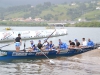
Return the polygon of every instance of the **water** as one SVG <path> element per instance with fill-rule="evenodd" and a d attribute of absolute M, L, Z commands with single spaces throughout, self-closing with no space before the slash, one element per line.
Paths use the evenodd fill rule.
<path fill-rule="evenodd" d="M 50 65 L 50 62 L 46 59 L 30 60 L 26 59 L 22 60 L 15 60 L 9 63 L 7 62 L 0 62 L 0 66 L 1 70 L 0 71 L 0 75 L 100 75 L 100 50 L 95 50 L 93 51 L 87 52 L 82 54 L 71 57 L 62 57 L 54 58 L 53 61 L 57 64 L 53 65 Z M 68 28 L 68 35 L 57 37 L 50 38 L 48 41 L 52 40 L 55 45 L 59 44 L 58 43 L 58 39 L 62 39 L 62 41 L 67 43 L 67 45 L 69 40 L 75 41 L 74 40 L 74 39 L 78 39 L 81 43 L 83 37 L 85 37 L 87 41 L 88 37 L 89 38 L 95 42 L 95 43 L 99 42 L 100 44 L 100 28 L 82 28 L 70 27 L 66 27 L 67 30 Z M 42 28 L 36 27 L 10 27 L 14 30 L 34 30 L 45 29 L 45 27 L 40 27 Z M 14 44 L 11 45 L 3 48 L 1 48 L 6 50 L 8 49 L 13 50 L 15 48 L 14 45 Z M 26 43 L 26 47 L 29 47 L 30 46 L 30 42 L 29 41 L 31 40 L 27 40 L 25 43 Z M 0 27 L 0 31 L 4 31 L 3 29 L 6 27 Z M 35 39 L 34 41 L 37 45 L 38 40 L 39 39 Z M 0 46 L 2 46 L 6 44 L 9 44 L 7 43 L 1 43 Z M 21 49 L 23 49 L 23 45 L 22 43 Z M 41 39 L 43 43 L 43 41 L 46 38 L 42 39 Z M 22 42 L 24 43 L 24 41 Z"/>

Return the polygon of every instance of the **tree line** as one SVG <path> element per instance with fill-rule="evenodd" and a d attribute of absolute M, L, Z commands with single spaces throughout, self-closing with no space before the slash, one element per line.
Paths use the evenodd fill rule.
<path fill-rule="evenodd" d="M 66 24 L 65 27 L 100 27 L 100 22 L 96 21 L 91 21 L 93 22 L 82 22 L 76 23 L 72 25 L 70 24 Z"/>
<path fill-rule="evenodd" d="M 13 21 L 0 21 L 0 26 L 43 26 L 41 27 L 45 26 L 49 25 L 45 22 L 25 22 Z"/>
<path fill-rule="evenodd" d="M 14 22 L 10 21 L 0 21 L 0 26 L 5 26 L 3 25 L 8 26 L 38 26 L 36 27 L 40 26 L 38 27 L 44 27 L 48 26 L 48 23 L 46 22 L 25 22 L 13 21 Z M 72 25 L 73 24 L 66 24 L 65 27 L 100 27 L 100 22 L 94 21 L 90 22 L 82 22 L 76 23 Z"/>
<path fill-rule="evenodd" d="M 24 18 L 25 18 L 25 19 L 29 17 L 32 17 L 34 19 L 35 17 L 39 17 L 44 19 L 48 21 L 51 20 L 58 20 L 61 18 L 57 16 L 67 16 L 66 17 L 67 20 L 68 15 L 70 20 L 75 20 L 81 17 L 83 17 L 87 20 L 90 21 L 95 19 L 96 20 L 100 19 L 100 13 L 99 15 L 95 15 L 92 17 L 91 18 L 87 16 L 85 16 L 86 13 L 91 12 L 95 10 L 96 10 L 96 6 L 98 6 L 96 1 L 95 3 L 91 3 L 91 1 L 90 0 L 89 2 L 85 2 L 79 3 L 81 2 L 76 2 L 76 4 L 75 8 L 71 8 L 71 4 L 67 4 L 67 3 L 62 4 L 64 9 L 65 4 L 66 6 L 69 5 L 69 6 L 68 10 L 66 7 L 66 10 L 61 12 L 62 13 L 57 12 L 60 14 L 52 14 L 57 10 L 55 10 L 52 8 L 58 7 L 58 10 L 60 10 L 58 6 L 59 5 L 55 5 L 49 2 L 44 2 L 44 4 L 39 4 L 35 6 L 27 5 L 23 5 L 10 7 L 6 8 L 0 7 L 0 19 L 2 20 L 7 19 L 11 19 L 9 18 L 11 17 L 7 16 L 15 13 L 22 12 L 23 15 L 19 16 Z M 44 10 L 49 10 L 53 12 L 51 13 L 46 13 L 48 14 L 43 13 L 44 15 L 43 17 L 39 16 L 43 11 L 46 11 Z M 17 14 L 18 16 L 20 15 L 18 14 Z M 65 12 L 65 15 L 64 14 Z"/>

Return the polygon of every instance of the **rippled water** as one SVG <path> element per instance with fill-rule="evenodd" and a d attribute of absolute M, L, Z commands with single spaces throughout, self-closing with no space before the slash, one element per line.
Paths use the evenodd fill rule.
<path fill-rule="evenodd" d="M 10 62 L 0 62 L 0 75 L 100 75 L 100 50 L 92 50 L 94 51 L 90 51 L 85 53 L 70 57 L 59 57 L 51 59 L 55 62 L 55 65 L 51 65 L 48 59 L 41 59 L 31 60 L 27 59 L 19 60 L 14 60 Z M 55 44 L 58 44 L 58 39 L 61 38 L 63 42 L 64 41 L 68 42 L 69 39 L 74 40 L 76 38 L 78 38 L 80 42 L 81 40 L 81 38 L 85 36 L 87 40 L 87 38 L 91 37 L 91 39 L 95 42 L 100 42 L 100 28 L 67 28 L 68 30 L 68 35 L 64 36 L 57 37 L 51 38 L 50 39 L 51 41 L 52 39 Z M 11 49 L 13 47 L 14 49 L 14 45 L 11 45 L 11 46 L 3 48 L 4 49 L 9 49 L 7 48 Z M 29 41 L 29 39 L 26 43 L 28 48 L 29 44 L 30 46 Z M 37 44 L 37 40 L 33 40 L 36 42 Z M 2 43 L 3 46 L 6 43 Z M 16 30 L 18 29 L 16 28 L 15 28 Z M 42 29 L 44 28 L 39 28 Z M 23 46 L 22 47 L 23 49 Z"/>
<path fill-rule="evenodd" d="M 100 75 L 100 50 L 96 50 L 92 51 L 78 55 L 71 57 L 60 57 L 52 59 L 55 63 L 54 65 L 51 65 L 49 61 L 50 60 L 45 59 L 37 60 L 27 60 L 29 59 L 21 60 L 15 60 L 9 63 L 5 62 L 0 62 L 0 66 L 1 70 L 0 71 L 0 75 Z"/>

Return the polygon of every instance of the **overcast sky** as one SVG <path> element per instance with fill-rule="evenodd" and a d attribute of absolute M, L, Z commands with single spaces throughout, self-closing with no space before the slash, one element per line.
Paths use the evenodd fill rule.
<path fill-rule="evenodd" d="M 9 6 L 20 5 L 24 5 L 28 4 L 35 5 L 46 2 L 56 3 L 55 4 L 67 2 L 80 1 L 91 1 L 89 0 L 0 0 L 0 6 L 3 6 L 1 5 L 5 6 Z"/>

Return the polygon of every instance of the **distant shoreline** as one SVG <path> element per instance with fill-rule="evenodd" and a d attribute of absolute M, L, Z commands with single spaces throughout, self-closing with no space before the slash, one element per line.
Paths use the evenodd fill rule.
<path fill-rule="evenodd" d="M 32 27 L 45 27 L 49 26 L 47 22 L 27 22 L 13 21 L 0 21 L 0 26 L 4 26 L 11 27 L 9 26 L 17 27 L 15 26 L 21 27 L 19 26 L 24 27 L 29 27 L 27 26 Z M 100 22 L 94 21 L 90 22 L 81 22 L 73 24 L 66 23 L 68 24 L 64 25 L 64 27 L 100 27 Z M 56 25 L 56 27 L 57 27 L 57 26 Z"/>

